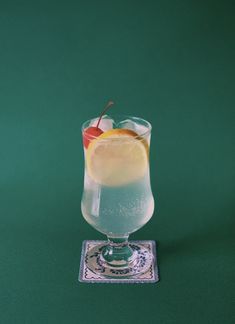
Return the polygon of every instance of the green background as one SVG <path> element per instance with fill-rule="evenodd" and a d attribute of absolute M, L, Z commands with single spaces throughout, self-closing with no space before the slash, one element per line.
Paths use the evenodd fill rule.
<path fill-rule="evenodd" d="M 234 323 L 234 248 L 235 135 L 234 76 L 235 72 L 234 13 L 234 1 L 184 0 L 134 1 L 0 1 L 0 224 L 0 324 L 75 323 L 87 324 L 96 323 L 207 323 Z M 82 284 L 77 282 L 82 240 L 87 239 L 102 239 L 103 236 L 90 227 L 82 218 L 80 205 L 83 183 L 83 155 L 80 130 L 82 121 L 98 115 L 109 98 L 116 102 L 115 113 L 140 116 L 152 122 L 153 128 L 151 150 L 151 171 L 152 187 L 156 202 L 156 213 L 146 226 L 132 235 L 132 239 L 157 239 L 161 281 L 157 284 L 133 285 Z"/>

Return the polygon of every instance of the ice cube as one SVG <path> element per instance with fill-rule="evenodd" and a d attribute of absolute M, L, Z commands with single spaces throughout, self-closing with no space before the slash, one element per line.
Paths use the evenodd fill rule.
<path fill-rule="evenodd" d="M 142 135 L 146 133 L 148 131 L 148 127 L 132 120 L 131 119 L 128 119 L 121 121 L 118 125 L 119 128 L 124 128 L 129 129 L 135 131 L 138 135 Z"/>
<path fill-rule="evenodd" d="M 139 135 L 143 135 L 147 133 L 149 129 L 146 125 L 143 125 L 139 123 L 135 123 L 134 121 L 134 127 L 135 127 L 134 131 Z"/>
<path fill-rule="evenodd" d="M 135 131 L 135 124 L 132 120 L 128 119 L 127 119 L 125 120 L 124 120 L 118 123 L 118 128 L 129 129 Z"/>
<path fill-rule="evenodd" d="M 104 131 L 106 131 L 112 129 L 114 125 L 114 121 L 110 116 L 106 115 L 104 115 L 101 120 L 99 124 L 99 128 L 103 130 Z M 98 118 L 92 119 L 91 124 L 90 122 L 90 126 L 96 126 L 99 119 L 99 116 Z"/>

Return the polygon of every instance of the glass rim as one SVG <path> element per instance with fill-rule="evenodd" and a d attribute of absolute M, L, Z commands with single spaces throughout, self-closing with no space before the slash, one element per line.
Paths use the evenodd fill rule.
<path fill-rule="evenodd" d="M 106 115 L 102 116 L 102 118 L 106 116 L 107 116 L 111 117 L 114 121 L 115 124 L 115 119 L 119 119 L 117 126 L 122 120 L 129 119 L 130 119 L 134 121 L 139 121 L 146 126 L 147 130 L 143 132 L 139 133 L 135 136 L 131 137 L 134 138 L 144 137 L 151 133 L 152 127 L 151 123 L 145 119 L 138 117 L 129 115 L 125 115 L 114 114 L 110 115 Z M 83 133 L 88 126 L 89 128 L 89 124 L 94 120 L 100 117 L 95 117 L 87 120 L 82 123 L 81 128 L 82 133 L 85 137 L 90 139 L 92 138 L 94 139 L 100 137 L 98 136 L 91 135 L 87 136 Z M 111 138 L 103 138 L 99 140 L 106 141 L 111 139 Z M 113 128 L 116 129 L 123 129 L 121 128 Z M 114 140 L 114 138 L 112 138 L 112 140 Z"/>

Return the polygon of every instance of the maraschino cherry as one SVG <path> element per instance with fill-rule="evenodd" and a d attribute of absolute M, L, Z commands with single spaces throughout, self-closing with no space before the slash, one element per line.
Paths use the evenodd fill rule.
<path fill-rule="evenodd" d="M 85 129 L 83 133 L 83 143 L 86 149 L 89 145 L 91 141 L 95 138 L 99 136 L 103 133 L 103 130 L 99 128 L 100 120 L 101 122 L 102 117 L 104 114 L 114 103 L 113 101 L 109 101 L 102 112 L 99 118 L 96 126 L 92 126 Z"/>

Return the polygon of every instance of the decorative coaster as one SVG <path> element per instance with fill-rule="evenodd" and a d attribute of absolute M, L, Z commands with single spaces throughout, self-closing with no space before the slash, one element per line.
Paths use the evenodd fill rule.
<path fill-rule="evenodd" d="M 143 274 L 138 275 L 127 278 L 117 278 L 119 279 L 103 277 L 94 273 L 87 267 L 86 262 L 86 256 L 89 251 L 97 245 L 100 244 L 105 243 L 105 241 L 91 240 L 84 240 L 83 243 L 81 257 L 79 276 L 78 278 L 80 282 L 93 283 L 154 283 L 159 281 L 159 277 L 157 265 L 156 248 L 155 241 L 149 240 L 133 241 L 129 241 L 130 244 L 141 244 L 151 252 L 154 256 L 150 267 L 148 271 Z"/>

